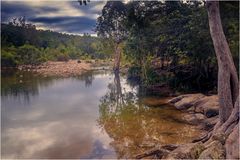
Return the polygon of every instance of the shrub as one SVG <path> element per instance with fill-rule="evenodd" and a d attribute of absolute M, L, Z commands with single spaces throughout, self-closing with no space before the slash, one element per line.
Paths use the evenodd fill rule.
<path fill-rule="evenodd" d="M 57 61 L 65 61 L 65 62 L 69 60 L 69 56 L 67 55 L 62 54 L 57 56 Z"/>
<path fill-rule="evenodd" d="M 36 65 L 41 63 L 41 54 L 42 54 L 40 50 L 37 48 L 31 45 L 30 45 L 27 44 L 22 46 L 17 49 L 17 58 L 20 64 L 27 64 Z"/>
<path fill-rule="evenodd" d="M 1 58 L 1 66 L 6 67 L 15 67 L 17 63 L 15 60 L 15 56 L 11 53 L 7 51 L 3 50 L 2 49 Z"/>

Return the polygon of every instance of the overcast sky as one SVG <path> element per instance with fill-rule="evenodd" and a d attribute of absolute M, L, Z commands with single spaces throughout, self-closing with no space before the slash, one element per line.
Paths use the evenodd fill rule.
<path fill-rule="evenodd" d="M 78 34 L 87 33 L 94 34 L 93 30 L 96 22 L 97 17 L 101 14 L 101 10 L 106 2 L 102 1 L 92 1 L 85 6 L 85 5 L 80 6 L 77 0 L 73 1 L 53 0 L 45 1 L 47 0 L 27 0 L 23 1 L 1 0 L 1 22 L 8 22 L 12 17 L 16 17 L 25 16 L 28 22 L 30 22 L 36 25 L 38 29 L 49 29 L 55 31 L 69 33 Z"/>

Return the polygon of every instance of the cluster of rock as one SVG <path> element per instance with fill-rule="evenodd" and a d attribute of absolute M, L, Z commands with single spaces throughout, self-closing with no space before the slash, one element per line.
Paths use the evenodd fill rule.
<path fill-rule="evenodd" d="M 76 60 L 70 60 L 66 62 L 62 62 L 58 61 L 57 62 L 53 61 L 49 61 L 38 66 L 33 69 L 33 71 L 43 75 L 46 76 L 59 76 L 63 77 L 76 76 L 82 74 L 82 73 L 87 71 L 91 69 L 91 64 L 86 62 L 82 61 L 80 63 Z"/>
<path fill-rule="evenodd" d="M 202 94 L 185 94 L 169 100 L 169 103 L 173 104 L 177 109 L 190 113 L 184 117 L 183 118 L 185 121 L 191 124 L 195 124 L 200 125 L 201 128 L 208 131 L 212 129 L 213 126 L 217 123 L 219 111 L 219 107 L 218 96 L 216 95 L 206 96 Z"/>
<path fill-rule="evenodd" d="M 159 146 L 153 149 L 142 154 L 136 156 L 136 158 L 142 158 L 173 159 L 226 159 L 226 146 L 225 148 L 226 139 L 224 139 L 224 136 L 217 136 L 213 138 L 212 136 L 213 140 L 205 143 L 202 143 L 201 141 L 194 143 L 194 141 L 191 143 L 177 145 L 171 144 L 163 146 Z M 202 129 L 208 131 L 212 130 L 214 126 L 218 120 L 219 106 L 218 97 L 217 95 L 207 96 L 200 94 L 185 94 L 187 95 L 182 95 L 169 100 L 169 103 L 173 104 L 177 109 L 190 113 L 184 117 L 185 121 L 191 124 L 199 125 Z M 235 149 L 235 153 L 232 154 L 238 154 L 237 149 Z M 232 144 L 236 146 L 235 142 L 231 142 L 235 144 Z M 228 137 L 231 138 L 231 135 Z"/>

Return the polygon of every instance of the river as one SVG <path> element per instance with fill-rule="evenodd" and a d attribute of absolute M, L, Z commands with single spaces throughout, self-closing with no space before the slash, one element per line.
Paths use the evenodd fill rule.
<path fill-rule="evenodd" d="M 200 132 L 197 128 L 184 122 L 181 118 L 186 114 L 177 110 L 172 106 L 165 104 L 166 98 L 147 96 L 142 96 L 139 92 L 138 86 L 131 86 L 124 76 L 117 76 L 108 71 L 92 71 L 77 77 L 64 78 L 54 77 L 45 77 L 34 74 L 30 72 L 18 72 L 2 73 L 1 82 L 1 138 L 2 158 L 29 158 L 34 159 L 47 158 L 69 158 L 131 158 L 135 155 L 151 148 L 159 144 L 179 144 L 189 142 Z"/>

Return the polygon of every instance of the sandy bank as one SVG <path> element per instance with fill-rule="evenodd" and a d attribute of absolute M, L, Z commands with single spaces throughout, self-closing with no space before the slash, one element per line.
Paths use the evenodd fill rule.
<path fill-rule="evenodd" d="M 63 77 L 76 76 L 81 74 L 92 69 L 92 64 L 86 61 L 81 61 L 80 63 L 76 60 L 70 60 L 66 62 L 54 61 L 49 61 L 37 66 L 19 66 L 18 69 L 23 70 L 30 70 L 34 72 L 38 73 L 45 76 L 59 76 Z"/>

